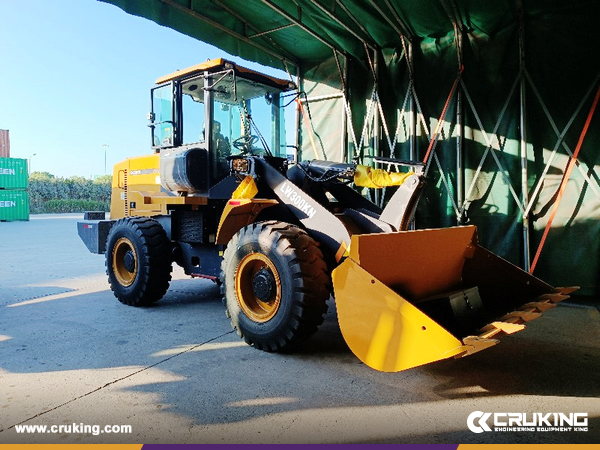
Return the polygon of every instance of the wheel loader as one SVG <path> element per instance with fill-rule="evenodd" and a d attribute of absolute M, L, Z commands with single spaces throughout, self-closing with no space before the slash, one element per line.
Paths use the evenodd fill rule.
<path fill-rule="evenodd" d="M 498 337 L 522 330 L 525 324 L 567 297 L 573 289 L 552 287 L 480 246 L 475 226 L 415 230 L 410 227 L 425 180 L 421 163 L 392 160 L 403 169 L 391 173 L 357 164 L 326 161 L 290 161 L 285 138 L 284 107 L 298 98 L 295 83 L 265 75 L 219 58 L 159 78 L 151 92 L 151 111 L 148 115 L 153 154 L 129 158 L 114 166 L 109 220 L 102 213 L 87 212 L 77 231 L 90 251 L 105 255 L 109 285 L 120 302 L 133 306 L 145 306 L 162 299 L 169 286 L 173 262 L 181 266 L 188 276 L 209 278 L 220 285 L 227 317 L 241 338 L 258 349 L 273 352 L 293 349 L 316 332 L 327 310 L 327 302 L 333 295 L 341 332 L 350 349 L 364 364 L 381 371 L 396 372 L 446 358 L 467 356 L 496 344 Z M 357 187 L 377 188 L 383 186 L 396 190 L 382 209 L 359 193 Z"/>

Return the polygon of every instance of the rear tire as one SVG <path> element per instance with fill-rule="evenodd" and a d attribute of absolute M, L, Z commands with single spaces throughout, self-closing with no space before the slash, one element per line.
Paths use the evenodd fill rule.
<path fill-rule="evenodd" d="M 252 224 L 242 229 L 231 239 L 225 251 L 221 269 L 221 290 L 227 315 L 231 320 L 232 326 L 247 343 L 264 351 L 280 351 L 289 350 L 304 341 L 317 331 L 317 327 L 323 322 L 323 316 L 327 309 L 326 302 L 331 292 L 331 279 L 317 243 L 303 230 L 293 225 L 276 221 L 267 221 Z"/>
<path fill-rule="evenodd" d="M 119 301 L 130 306 L 146 306 L 161 299 L 167 291 L 171 278 L 172 265 L 171 260 L 171 245 L 165 231 L 159 223 L 152 219 L 141 217 L 119 219 L 111 229 L 107 238 L 106 257 L 106 263 L 107 273 L 111 289 Z"/>

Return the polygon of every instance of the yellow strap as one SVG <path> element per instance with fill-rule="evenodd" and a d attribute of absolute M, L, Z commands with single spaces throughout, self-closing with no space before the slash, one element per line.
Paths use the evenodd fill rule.
<path fill-rule="evenodd" d="M 232 199 L 250 199 L 256 196 L 258 189 L 256 185 L 252 176 L 248 175 L 244 179 L 232 194 Z"/>
<path fill-rule="evenodd" d="M 399 186 L 411 175 L 415 173 L 411 171 L 404 173 L 392 172 L 392 173 L 385 171 L 382 169 L 376 169 L 358 164 L 355 171 L 354 181 L 357 186 L 372 188 L 381 188 L 391 186 Z"/>

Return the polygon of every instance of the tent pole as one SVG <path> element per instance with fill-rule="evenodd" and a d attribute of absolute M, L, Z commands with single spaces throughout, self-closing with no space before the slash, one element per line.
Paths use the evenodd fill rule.
<path fill-rule="evenodd" d="M 344 104 L 342 108 L 342 115 L 341 119 L 342 123 L 341 130 L 342 135 L 341 138 L 341 155 L 340 162 L 351 162 L 352 158 L 348 153 L 349 146 L 348 145 L 348 116 L 346 111 L 345 104 L 348 100 L 349 96 L 348 87 L 348 67 L 349 61 L 347 57 L 343 55 L 343 66 L 341 75 L 342 79 L 343 93 L 343 100 Z"/>
<path fill-rule="evenodd" d="M 525 44 L 523 0 L 516 0 L 519 19 L 519 51 L 520 73 L 521 77 L 520 86 L 520 133 L 521 180 L 522 202 L 523 205 L 528 205 L 529 201 L 528 172 L 527 137 L 526 102 L 526 80 L 525 73 L 526 69 L 525 56 Z M 530 242 L 529 215 L 523 214 L 522 222 L 523 244 L 523 267 L 525 271 L 530 271 Z"/>
<path fill-rule="evenodd" d="M 409 66 L 409 76 L 410 98 L 409 108 L 410 112 L 409 119 L 409 158 L 412 162 L 417 160 L 416 143 L 416 135 L 417 131 L 416 122 L 416 104 L 414 96 L 414 79 L 413 75 L 414 63 L 414 58 L 413 43 L 412 40 L 407 43 L 407 62 Z"/>
<path fill-rule="evenodd" d="M 462 212 L 456 218 L 458 224 L 462 224 L 462 214 L 465 197 L 465 185 L 463 136 L 464 134 L 463 99 L 463 95 L 461 87 L 457 85 L 456 100 L 456 133 L 457 137 L 456 144 L 456 203 L 458 206 L 457 210 Z M 457 58 L 458 70 L 462 73 L 464 65 L 463 58 L 463 38 L 462 21 L 456 3 L 450 0 L 441 0 L 442 5 L 446 11 L 454 29 Z"/>
<path fill-rule="evenodd" d="M 457 140 L 456 145 L 456 163 L 457 205 L 461 208 L 465 201 L 465 178 L 464 155 L 464 139 L 463 141 L 464 129 L 463 100 L 463 93 L 460 85 L 457 90 L 456 117 Z M 463 53 L 463 45 L 462 32 L 456 23 L 455 28 L 457 44 L 458 62 L 459 70 L 462 70 L 463 64 L 462 51 Z M 459 226 L 462 222 L 462 215 L 458 215 L 456 219 Z"/>
<path fill-rule="evenodd" d="M 463 136 L 464 132 L 463 102 L 463 95 L 461 90 L 457 91 L 456 118 L 457 138 L 456 149 L 457 159 L 456 164 L 457 178 L 457 203 L 461 208 L 465 201 L 465 186 L 464 159 Z M 462 218 L 460 215 L 457 219 L 458 224 L 462 224 Z"/>
<path fill-rule="evenodd" d="M 373 138 L 373 155 L 377 157 L 381 156 L 380 153 L 380 147 L 379 143 L 380 135 L 380 121 L 379 108 L 376 108 L 374 112 Z M 373 67 L 375 74 L 377 74 L 379 62 L 379 54 L 377 51 L 374 52 Z M 376 102 L 379 103 L 380 102 L 379 93 L 379 88 L 377 85 L 376 92 Z M 377 79 L 374 79 L 374 83 L 377 83 Z"/>
<path fill-rule="evenodd" d="M 300 100 L 300 99 L 299 97 L 296 103 L 295 117 L 296 133 L 296 162 L 302 161 L 302 153 L 301 126 Z M 302 77 L 301 73 L 300 65 L 296 65 L 296 75 L 299 91 L 304 91 L 304 80 Z"/>
<path fill-rule="evenodd" d="M 374 111 L 373 134 L 373 155 L 377 157 L 381 157 L 380 150 L 380 125 L 381 120 L 378 106 Z M 380 103 L 379 90 L 379 86 L 377 86 L 377 79 L 379 60 L 379 51 L 374 51 L 373 65 L 374 75 L 375 77 L 373 81 L 376 85 L 376 101 L 379 106 Z M 378 189 L 375 192 L 375 203 L 380 206 L 380 193 Z"/>

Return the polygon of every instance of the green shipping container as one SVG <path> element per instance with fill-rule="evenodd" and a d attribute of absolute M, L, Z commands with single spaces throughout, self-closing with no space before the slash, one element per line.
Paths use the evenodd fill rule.
<path fill-rule="evenodd" d="M 0 158 L 0 189 L 8 189 L 12 190 L 21 189 L 26 189 L 28 186 L 28 175 L 27 160 L 25 159 L 11 158 Z"/>
<path fill-rule="evenodd" d="M 25 190 L 0 190 L 0 221 L 29 220 L 29 193 Z"/>

